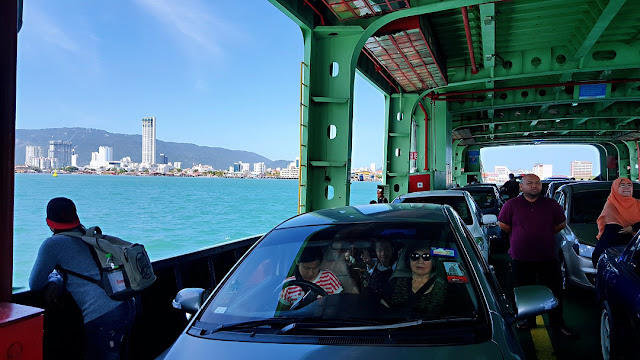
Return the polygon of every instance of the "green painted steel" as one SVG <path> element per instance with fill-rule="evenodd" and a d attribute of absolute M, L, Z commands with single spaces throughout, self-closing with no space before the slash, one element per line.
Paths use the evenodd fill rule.
<path fill-rule="evenodd" d="M 379 2 L 370 1 L 366 13 L 352 7 L 352 20 L 339 19 L 322 0 L 269 0 L 298 24 L 304 33 L 305 54 L 301 83 L 301 151 L 300 212 L 348 204 L 350 167 L 353 82 L 356 71 L 385 95 L 384 185 L 388 186 L 390 199 L 409 190 L 409 177 L 414 174 L 430 174 L 432 189 L 447 188 L 454 183 L 465 184 L 470 175 L 482 174 L 482 162 L 476 152 L 484 147 L 526 144 L 591 144 L 599 150 L 603 178 L 612 179 L 621 174 L 638 180 L 638 154 L 636 141 L 640 139 L 640 79 L 640 1 L 608 0 L 525 0 L 502 2 L 475 0 L 407 0 L 410 6 L 390 12 L 375 12 Z M 439 45 L 446 85 L 409 92 L 403 90 L 390 68 L 401 67 L 397 74 L 425 74 L 427 70 L 411 68 L 425 62 L 411 62 L 417 55 L 428 58 L 414 46 L 387 50 L 390 59 L 372 59 L 361 54 L 364 44 L 373 36 L 409 29 L 417 22 L 405 20 L 420 16 L 420 24 L 429 23 L 432 38 Z M 471 46 L 479 72 L 473 75 L 461 9 L 469 5 L 468 12 Z M 330 63 L 337 61 L 340 71 L 336 78 L 330 76 Z M 428 136 L 426 140 L 421 102 L 428 116 Z M 410 161 L 412 145 L 417 151 L 417 162 Z M 334 197 L 327 200 L 327 188 L 333 185 Z M 330 125 L 336 126 L 336 138 L 330 139 Z"/>
<path fill-rule="evenodd" d="M 410 141 L 412 115 L 411 111 L 413 106 L 417 99 L 417 94 L 393 94 L 395 95 L 385 97 L 386 121 L 385 127 L 384 156 L 385 161 L 383 165 L 384 183 L 389 186 L 389 197 L 391 200 L 399 195 L 408 193 L 408 188 Z"/>

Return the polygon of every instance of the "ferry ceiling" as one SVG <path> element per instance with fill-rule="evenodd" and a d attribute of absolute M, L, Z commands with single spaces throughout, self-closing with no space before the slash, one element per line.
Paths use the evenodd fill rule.
<path fill-rule="evenodd" d="M 303 33 L 305 54 L 301 67 L 300 139 L 301 166 L 299 212 L 348 204 L 351 157 L 354 78 L 356 71 L 385 95 L 386 107 L 383 177 L 390 198 L 410 191 L 449 188 L 453 183 L 466 184 L 470 176 L 481 174 L 480 147 L 531 144 L 591 144 L 599 150 L 604 177 L 610 179 L 620 175 L 638 179 L 638 141 L 640 134 L 640 1 L 610 0 L 523 0 L 501 1 L 455 0 L 269 0 L 279 9 L 299 25 Z"/>

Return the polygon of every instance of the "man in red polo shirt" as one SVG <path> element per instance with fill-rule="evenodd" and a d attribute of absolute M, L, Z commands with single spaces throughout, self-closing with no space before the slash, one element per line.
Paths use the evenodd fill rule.
<path fill-rule="evenodd" d="M 562 278 L 554 236 L 566 226 L 566 219 L 563 209 L 555 200 L 541 196 L 542 185 L 539 177 L 533 174 L 527 174 L 521 179 L 520 188 L 523 194 L 506 202 L 501 211 L 498 218 L 500 227 L 506 232 L 510 233 L 510 245 L 509 254 L 511 258 L 517 286 L 534 285 L 538 280 L 540 284 L 548 287 L 559 301 L 558 306 L 549 313 L 550 327 L 564 335 L 569 336 L 574 335 L 565 325 L 563 315 L 562 286 Z M 518 329 L 528 329 L 536 326 L 534 318 L 530 318 L 517 325 Z"/>

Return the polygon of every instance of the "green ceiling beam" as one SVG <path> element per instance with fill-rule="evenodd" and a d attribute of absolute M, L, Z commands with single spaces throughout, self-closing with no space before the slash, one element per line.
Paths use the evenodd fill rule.
<path fill-rule="evenodd" d="M 605 119 L 592 119 L 578 126 L 571 121 L 535 121 L 535 124 L 529 124 L 522 122 L 518 122 L 503 124 L 491 124 L 484 130 L 475 130 L 471 132 L 471 137 L 476 138 L 485 136 L 512 135 L 516 135 L 525 133 L 534 134 L 559 133 L 576 131 L 581 132 L 594 132 L 600 135 L 608 131 L 638 131 L 637 125 L 629 123 L 616 125 L 616 121 Z"/>
<path fill-rule="evenodd" d="M 496 24 L 495 3 L 485 4 L 479 6 L 480 10 L 480 18 L 481 24 L 483 56 L 482 60 L 485 69 L 489 72 L 490 76 L 493 76 L 493 69 L 495 66 L 496 42 Z"/>
<path fill-rule="evenodd" d="M 548 106 L 567 104 L 581 104 L 640 101 L 640 91 L 636 90 L 629 96 L 618 96 L 601 99 L 574 99 L 573 94 L 567 94 L 563 91 L 553 94 L 550 89 L 547 89 L 547 95 L 541 96 L 538 92 L 531 89 L 507 91 L 496 91 L 492 99 L 492 103 L 486 98 L 482 102 L 477 101 L 473 102 L 469 101 L 463 103 L 451 102 L 450 110 L 452 114 L 469 113 L 493 109 L 495 110 L 513 108 L 550 105 Z M 602 111 L 606 110 L 607 106 L 602 106 Z M 522 96 L 526 90 L 526 97 Z M 502 99 L 501 95 L 503 98 L 505 94 L 507 99 Z M 486 96 L 486 93 L 480 95 Z"/>
<path fill-rule="evenodd" d="M 607 6 L 606 6 L 587 36 L 579 48 L 574 55 L 574 60 L 577 60 L 585 56 L 592 48 L 605 30 L 618 13 L 621 8 L 625 4 L 626 0 L 610 0 Z"/>
<path fill-rule="evenodd" d="M 582 42 L 573 56 L 573 61 L 579 61 L 589 52 L 599 39 L 602 34 L 606 29 L 622 7 L 625 4 L 626 0 L 610 0 L 607 6 L 603 10 L 593 26 Z M 566 82 L 571 80 L 573 72 L 567 72 L 561 76 L 560 82 Z"/>
<path fill-rule="evenodd" d="M 640 103 L 620 103 L 601 111 L 596 111 L 594 104 L 586 104 L 582 106 L 561 105 L 551 107 L 549 112 L 541 114 L 537 112 L 535 108 L 515 109 L 497 110 L 493 119 L 489 118 L 467 118 L 463 115 L 452 119 L 453 129 L 456 130 L 466 127 L 481 126 L 486 126 L 490 124 L 503 124 L 515 122 L 522 122 L 529 123 L 536 120 L 542 121 L 555 120 L 572 120 L 575 126 L 581 125 L 592 119 L 627 119 L 635 117 L 640 117 Z"/>
<path fill-rule="evenodd" d="M 625 70 L 638 68 L 638 54 L 640 54 L 640 42 L 629 44 L 617 42 L 599 43 L 595 44 L 589 53 L 579 61 L 572 60 L 573 51 L 566 46 L 522 51 L 498 52 L 504 62 L 500 60 L 496 62 L 493 77 L 488 69 L 481 68 L 478 74 L 471 74 L 470 69 L 458 68 L 448 68 L 448 75 L 449 85 L 438 89 L 438 92 L 459 91 L 476 84 L 483 83 L 490 79 L 497 81 L 502 81 L 518 79 L 526 79 L 535 84 L 535 78 L 555 75 L 560 76 L 567 73 L 603 71 L 608 70 Z M 592 58 L 593 52 L 615 52 L 615 57 L 611 59 Z M 535 57 L 540 59 L 540 64 L 535 67 L 532 63 Z"/>

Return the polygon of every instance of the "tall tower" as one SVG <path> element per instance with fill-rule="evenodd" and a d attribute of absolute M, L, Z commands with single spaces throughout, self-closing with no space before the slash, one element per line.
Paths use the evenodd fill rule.
<path fill-rule="evenodd" d="M 142 119 L 142 163 L 155 164 L 156 162 L 156 121 L 155 117 L 146 117 Z"/>
<path fill-rule="evenodd" d="M 62 168 L 66 167 L 71 165 L 71 148 L 72 144 L 70 141 L 54 140 L 49 141 L 48 157 L 51 161 L 51 165 L 53 169 Z"/>

